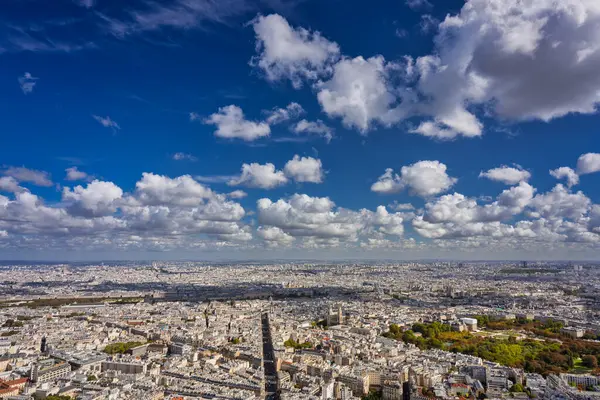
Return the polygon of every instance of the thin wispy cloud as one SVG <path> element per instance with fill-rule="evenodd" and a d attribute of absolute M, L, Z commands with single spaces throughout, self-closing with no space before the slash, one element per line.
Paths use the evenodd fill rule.
<path fill-rule="evenodd" d="M 138 9 L 132 10 L 123 18 L 111 17 L 105 14 L 97 13 L 103 22 L 102 24 L 105 30 L 116 37 L 123 38 L 133 34 L 158 30 L 166 28 L 179 29 L 188 29 L 199 28 L 208 23 L 228 24 L 231 18 L 241 15 L 255 8 L 248 0 L 207 0 L 203 1 L 189 0 L 176 0 L 166 4 L 147 1 Z"/>
<path fill-rule="evenodd" d="M 200 182 L 205 183 L 226 183 L 238 177 L 237 175 L 216 175 L 208 176 L 196 175 L 198 176 L 194 176 L 194 179 Z"/>
<path fill-rule="evenodd" d="M 96 3 L 96 1 L 94 0 L 74 0 L 75 3 L 85 8 L 87 8 L 89 9 L 94 7 Z"/>
<path fill-rule="evenodd" d="M 311 138 L 309 137 L 291 137 L 287 136 L 289 137 L 283 137 L 273 138 L 272 141 L 276 143 L 305 143 L 311 140 Z"/>
<path fill-rule="evenodd" d="M 97 46 L 91 38 L 74 39 L 70 37 L 66 40 L 64 32 L 56 35 L 55 31 L 59 31 L 72 29 L 71 24 L 71 20 L 57 21 L 44 22 L 30 26 L 19 26 L 13 25 L 9 26 L 4 35 L 0 37 L 0 43 L 6 52 L 16 52 L 69 53 L 89 49 L 97 48 Z M 48 32 L 50 29 L 53 33 Z"/>
<path fill-rule="evenodd" d="M 405 3 L 408 7 L 414 10 L 429 9 L 433 8 L 433 5 L 427 0 L 406 0 Z"/>
<path fill-rule="evenodd" d="M 425 14 L 421 16 L 420 27 L 421 32 L 425 34 L 435 31 L 440 23 L 440 21 L 436 18 L 429 14 Z"/>
<path fill-rule="evenodd" d="M 18 78 L 18 81 L 22 90 L 24 94 L 28 94 L 32 92 L 39 78 L 32 76 L 32 74 L 28 72 L 25 72 L 24 75 Z"/>
<path fill-rule="evenodd" d="M 55 158 L 58 160 L 63 161 L 75 166 L 87 165 L 88 161 L 78 157 L 64 156 L 60 156 Z"/>
<path fill-rule="evenodd" d="M 114 130 L 119 130 L 121 129 L 118 123 L 113 120 L 108 116 L 107 117 L 103 117 L 96 115 L 91 116 L 103 126 L 107 128 L 110 128 Z"/>
<path fill-rule="evenodd" d="M 178 161 L 189 161 L 193 162 L 198 161 L 198 158 L 190 154 L 181 152 L 178 152 L 172 155 L 172 159 Z"/>

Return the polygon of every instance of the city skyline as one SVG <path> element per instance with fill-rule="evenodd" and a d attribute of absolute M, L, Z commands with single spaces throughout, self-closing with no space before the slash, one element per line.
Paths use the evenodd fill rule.
<path fill-rule="evenodd" d="M 0 31 L 2 147 L 0 151 L 0 260 L 90 261 L 95 260 L 270 260 L 275 259 L 358 260 L 597 260 L 600 248 L 600 149 L 598 108 L 600 49 L 593 44 L 600 33 L 600 7 L 592 0 L 485 1 L 377 0 L 368 7 L 358 1 L 274 0 L 174 0 L 168 1 L 60 0 L 49 6 L 38 0 L 6 3 Z"/>

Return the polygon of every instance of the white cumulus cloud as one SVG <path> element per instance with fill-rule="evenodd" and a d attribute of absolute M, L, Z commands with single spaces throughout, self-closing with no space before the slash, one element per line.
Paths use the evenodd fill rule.
<path fill-rule="evenodd" d="M 74 167 L 70 167 L 65 170 L 66 174 L 65 180 L 72 181 L 74 181 L 85 180 L 89 178 L 89 176 L 86 172 L 82 171 L 80 171 L 75 165 Z"/>
<path fill-rule="evenodd" d="M 579 183 L 579 176 L 572 168 L 568 167 L 562 167 L 549 171 L 550 175 L 557 179 L 567 179 L 567 184 L 569 188 Z"/>
<path fill-rule="evenodd" d="M 371 186 L 371 190 L 378 193 L 387 194 L 396 193 L 408 188 L 411 193 L 422 197 L 426 197 L 442 193 L 448 190 L 457 182 L 457 178 L 450 177 L 447 173 L 447 169 L 446 165 L 437 161 L 424 160 L 408 166 L 403 166 L 399 174 L 395 174 L 392 169 L 387 169 L 385 173 Z"/>
<path fill-rule="evenodd" d="M 241 199 L 247 197 L 247 193 L 242 190 L 236 190 L 229 193 L 228 194 L 229 197 L 233 199 Z"/>
<path fill-rule="evenodd" d="M 79 185 L 71 189 L 64 186 L 62 195 L 63 201 L 70 204 L 68 208 L 69 213 L 78 216 L 87 216 L 92 217 L 107 216 L 116 212 L 117 206 L 116 200 L 121 199 L 123 195 L 122 189 L 111 182 L 107 182 L 95 180 L 84 187 Z"/>
<path fill-rule="evenodd" d="M 205 119 L 203 123 L 218 126 L 214 136 L 231 139 L 236 138 L 248 141 L 256 140 L 262 137 L 270 136 L 271 131 L 269 125 L 264 122 L 259 122 L 249 121 L 245 119 L 243 111 L 240 107 L 234 105 L 230 105 L 225 107 L 219 108 L 218 112 Z"/>
<path fill-rule="evenodd" d="M 484 172 L 480 172 L 479 177 L 482 178 L 486 178 L 495 181 L 501 182 L 507 185 L 514 185 L 522 181 L 527 181 L 531 178 L 531 173 L 519 167 L 515 167 L 501 166 L 502 167 L 494 168 Z"/>
<path fill-rule="evenodd" d="M 317 97 L 324 112 L 331 117 L 340 117 L 346 127 L 353 127 L 364 133 L 370 129 L 375 122 L 387 126 L 399 120 L 398 113 L 391 108 L 396 99 L 389 86 L 388 81 L 389 72 L 397 66 L 387 63 L 382 56 L 365 59 L 359 56 L 353 59 L 343 59 L 333 66 L 333 75 L 331 79 L 318 84 L 319 91 Z"/>
<path fill-rule="evenodd" d="M 295 155 L 292 160 L 288 161 L 285 166 L 284 171 L 286 176 L 294 181 L 299 182 L 322 183 L 324 174 L 321 160 L 310 157 L 302 157 Z"/>
<path fill-rule="evenodd" d="M 256 163 L 249 164 L 243 164 L 240 176 L 233 179 L 228 182 L 228 185 L 233 186 L 244 186 L 252 188 L 271 189 L 286 184 L 288 180 L 283 171 L 277 171 L 273 163 L 268 163 L 263 165 Z"/>
<path fill-rule="evenodd" d="M 577 171 L 579 175 L 594 173 L 600 171 L 600 153 L 588 153 L 580 156 L 578 160 L 577 167 Z"/>
<path fill-rule="evenodd" d="M 276 13 L 266 16 L 259 16 L 253 22 L 253 26 L 256 36 L 256 49 L 259 54 L 251 59 L 251 65 L 258 67 L 264 72 L 267 80 L 272 81 L 277 81 L 285 78 L 289 79 L 296 88 L 301 87 L 304 79 L 315 80 L 329 69 L 331 64 L 339 57 L 339 46 L 335 43 L 329 41 L 321 36 L 319 32 L 312 32 L 303 28 L 293 28 L 286 19 Z"/>

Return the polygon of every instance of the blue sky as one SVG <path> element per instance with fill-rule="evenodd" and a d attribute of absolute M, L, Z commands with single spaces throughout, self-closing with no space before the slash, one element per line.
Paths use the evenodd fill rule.
<path fill-rule="evenodd" d="M 595 45 L 599 34 L 600 8 L 594 0 L 482 1 L 375 0 L 371 2 L 327 0 L 173 0 L 169 1 L 57 0 L 50 5 L 39 0 L 10 0 L 4 3 L 0 31 L 0 136 L 0 259 L 155 259 L 332 258 L 595 259 L 600 248 L 600 153 L 598 102 L 600 98 L 600 48 Z"/>

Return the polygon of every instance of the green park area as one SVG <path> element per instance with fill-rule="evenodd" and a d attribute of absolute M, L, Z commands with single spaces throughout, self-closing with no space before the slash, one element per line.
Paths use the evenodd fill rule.
<path fill-rule="evenodd" d="M 437 349 L 471 355 L 507 366 L 521 368 L 528 372 L 540 373 L 545 376 L 552 373 L 570 372 L 575 373 L 587 373 L 598 369 L 598 360 L 600 356 L 600 343 L 588 340 L 576 339 L 560 335 L 561 323 L 554 321 L 505 320 L 493 321 L 486 316 L 477 316 L 480 328 L 484 328 L 486 332 L 495 333 L 488 335 L 476 334 L 466 331 L 460 332 L 451 330 L 450 325 L 437 322 L 427 324 L 419 323 L 415 324 L 408 330 L 402 330 L 398 325 L 392 324 L 384 336 L 416 345 L 422 349 Z M 513 335 L 501 335 L 505 332 L 523 332 L 527 334 L 526 338 L 519 340 Z"/>
<path fill-rule="evenodd" d="M 145 343 L 137 342 L 119 342 L 121 343 L 117 343 L 111 344 L 106 346 L 103 351 L 108 354 L 124 354 L 131 349 L 140 346 L 144 344 Z"/>
<path fill-rule="evenodd" d="M 289 348 L 300 349 L 308 349 L 315 348 L 313 344 L 309 342 L 300 343 L 291 338 L 290 338 L 284 342 L 284 346 Z"/>

